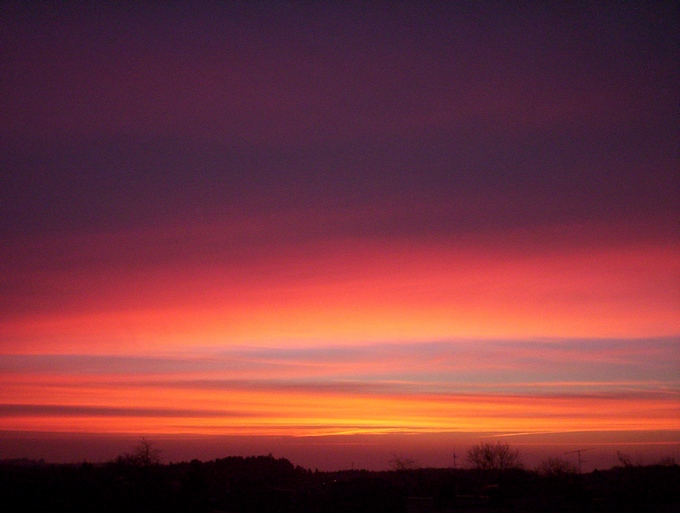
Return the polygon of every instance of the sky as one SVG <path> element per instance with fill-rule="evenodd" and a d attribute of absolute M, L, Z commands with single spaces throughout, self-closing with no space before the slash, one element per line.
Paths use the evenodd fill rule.
<path fill-rule="evenodd" d="M 648 463 L 680 451 L 680 27 L 677 6 L 645 2 L 553 5 L 486 2 L 262 2 L 30 4 L 3 2 L 0 8 L 0 459 L 26 456 L 54 461 L 105 461 L 145 435 L 171 460 L 272 453 L 311 468 L 387 468 L 391 457 L 414 459 L 423 465 L 449 466 L 475 442 L 508 441 L 531 459 L 588 448 L 592 466 L 614 464 L 617 449 Z"/>

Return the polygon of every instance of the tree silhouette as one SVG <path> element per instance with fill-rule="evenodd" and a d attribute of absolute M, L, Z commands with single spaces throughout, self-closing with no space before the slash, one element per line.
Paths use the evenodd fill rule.
<path fill-rule="evenodd" d="M 159 464 L 162 462 L 161 455 L 161 451 L 155 447 L 155 445 L 145 437 L 141 437 L 140 441 L 134 448 L 132 453 L 125 453 L 117 458 L 116 462 L 142 467 L 147 467 Z"/>
<path fill-rule="evenodd" d="M 572 463 L 564 458 L 554 457 L 550 457 L 542 462 L 538 469 L 537 469 L 540 474 L 550 477 L 561 477 L 567 475 L 573 475 L 578 473 L 578 468 Z"/>
<path fill-rule="evenodd" d="M 469 464 L 473 467 L 482 470 L 494 470 L 503 471 L 512 468 L 519 468 L 522 466 L 519 451 L 510 448 L 508 444 L 497 442 L 496 444 L 484 443 L 472 446 L 469 450 L 466 458 Z"/>
<path fill-rule="evenodd" d="M 408 458 L 403 458 L 396 455 L 390 461 L 390 466 L 393 470 L 398 471 L 411 470 L 419 468 L 419 466 L 416 460 Z"/>

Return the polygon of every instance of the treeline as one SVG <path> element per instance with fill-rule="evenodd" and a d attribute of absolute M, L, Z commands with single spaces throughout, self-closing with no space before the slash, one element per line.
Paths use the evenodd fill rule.
<path fill-rule="evenodd" d="M 149 458 L 125 457 L 103 464 L 56 465 L 20 460 L 0 462 L 0 512 L 136 512 L 323 513 L 366 512 L 377 513 L 514 511 L 523 512 L 599 512 L 632 511 L 680 512 L 680 467 L 676 464 L 641 466 L 628 465 L 581 475 L 573 472 L 545 472 L 516 468 L 504 469 L 424 469 L 408 468 L 379 472 L 352 470 L 337 472 L 313 472 L 271 456 L 231 457 L 205 462 L 198 461 L 164 464 Z"/>

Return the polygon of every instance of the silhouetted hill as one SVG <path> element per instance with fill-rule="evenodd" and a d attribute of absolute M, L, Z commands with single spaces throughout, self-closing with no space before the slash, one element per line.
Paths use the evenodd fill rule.
<path fill-rule="evenodd" d="M 272 456 L 229 457 L 206 462 L 195 460 L 183 463 L 142 465 L 121 459 L 103 464 L 56 465 L 20 459 L 0 462 L 0 512 L 142 512 L 317 513 L 372 512 L 399 513 L 507 511 L 528 512 L 654 512 L 667 513 L 680 511 L 680 469 L 679 465 L 659 466 L 627 466 L 584 474 L 545 475 L 532 471 L 517 469 L 501 472 L 460 469 L 414 469 L 378 472 L 351 470 L 336 472 L 313 472 Z"/>

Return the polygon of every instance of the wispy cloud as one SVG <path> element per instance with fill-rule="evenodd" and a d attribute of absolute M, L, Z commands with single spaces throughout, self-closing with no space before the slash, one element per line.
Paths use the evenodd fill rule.
<path fill-rule="evenodd" d="M 471 340 L 402 344 L 391 343 L 324 347 L 235 347 L 230 350 L 205 348 L 189 352 L 140 355 L 5 355 L 0 361 L 2 391 L 0 411 L 2 429 L 13 429 L 52 422 L 54 429 L 74 429 L 78 425 L 101 429 L 104 417 L 110 420 L 107 431 L 150 428 L 182 432 L 258 433 L 317 434 L 375 432 L 555 431 L 679 429 L 680 389 L 675 338 L 636 340 Z M 637 364 L 651 354 L 653 365 Z"/>

